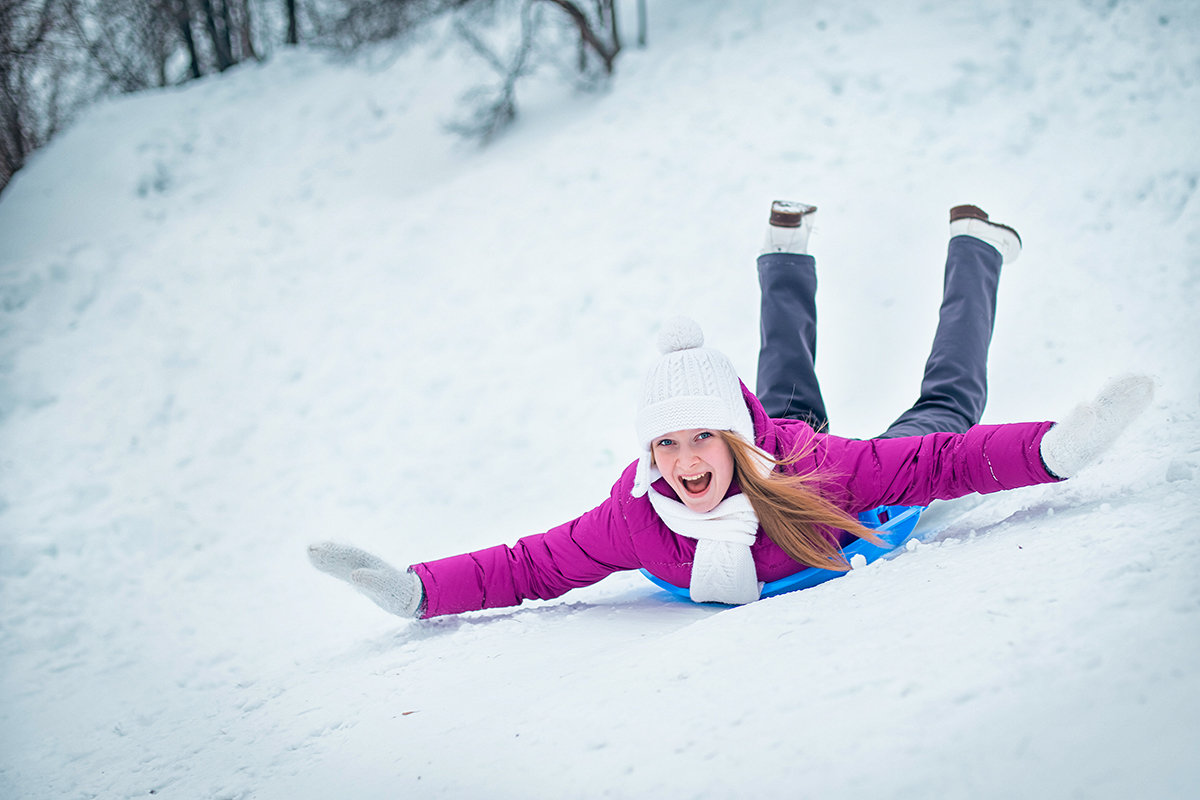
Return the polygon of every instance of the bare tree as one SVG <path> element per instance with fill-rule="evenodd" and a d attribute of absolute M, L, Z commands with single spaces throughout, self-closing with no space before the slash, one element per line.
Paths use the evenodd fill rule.
<path fill-rule="evenodd" d="M 562 9 L 578 28 L 581 46 L 594 52 L 602 61 L 606 74 L 612 75 L 615 60 L 620 48 L 620 43 L 613 0 L 596 0 L 596 19 L 594 23 L 578 3 L 567 0 L 542 0 Z M 585 68 L 587 64 L 582 64 L 581 69 Z"/>
<path fill-rule="evenodd" d="M 259 57 L 259 42 L 280 41 L 296 45 L 301 39 L 301 14 L 308 42 L 349 51 L 368 43 L 403 36 L 435 14 L 460 13 L 455 26 L 465 43 L 489 65 L 499 80 L 469 93 L 470 117 L 453 129 L 486 142 L 503 130 L 517 116 L 517 89 L 522 79 L 543 66 L 554 66 L 582 89 L 601 85 L 611 76 L 621 47 L 614 0 L 314 0 L 303 5 L 300 0 L 254 0 L 0 0 L 0 191 L 33 151 L 47 142 L 82 105 L 106 94 L 131 92 L 197 78 Z M 639 0 L 639 38 L 644 37 L 644 0 Z M 255 35 L 255 20 L 266 19 L 265 28 Z M 498 42 L 497 30 L 511 39 Z"/>
<path fill-rule="evenodd" d="M 223 72 L 235 64 L 228 26 L 228 19 L 223 0 L 212 0 L 199 0 L 202 21 L 210 42 L 216 62 L 217 70 Z"/>
<path fill-rule="evenodd" d="M 257 61 L 259 57 L 253 42 L 252 29 L 253 27 L 249 0 L 229 0 L 232 4 L 232 16 L 234 20 L 234 29 L 237 33 L 237 42 L 241 61 L 253 60 Z"/>
<path fill-rule="evenodd" d="M 175 30 L 187 53 L 188 67 L 188 76 L 193 79 L 200 78 L 203 74 L 201 56 L 193 24 L 191 3 L 187 0 L 156 0 L 156 5 L 164 15 L 170 19 Z"/>
<path fill-rule="evenodd" d="M 285 16 L 287 21 L 287 25 L 285 37 L 285 43 L 289 45 L 295 45 L 299 43 L 298 9 L 297 4 L 297 0 L 285 0 Z"/>
<path fill-rule="evenodd" d="M 595 0 L 590 13 L 580 3 L 569 0 L 521 0 L 519 34 L 516 44 L 505 48 L 487 43 L 473 28 L 469 20 L 472 14 L 461 15 L 454 25 L 460 36 L 499 76 L 498 84 L 472 89 L 463 99 L 471 109 L 467 118 L 449 126 L 451 130 L 486 144 L 511 124 L 517 115 L 516 88 L 521 79 L 535 71 L 540 64 L 561 62 L 562 38 L 549 35 L 554 25 L 546 25 L 547 19 L 540 9 L 554 7 L 563 11 L 576 36 L 576 84 L 582 88 L 593 88 L 611 77 L 620 47 L 614 0 Z M 489 0 L 468 4 L 494 13 L 498 3 Z M 599 61 L 599 72 L 593 68 L 594 59 Z"/>
<path fill-rule="evenodd" d="M 327 44 L 345 52 L 350 52 L 365 44 L 398 38 L 406 34 L 423 21 L 446 10 L 466 4 L 466 0 L 342 0 L 336 13 L 325 15 L 315 39 L 318 43 Z"/>
<path fill-rule="evenodd" d="M 50 139 L 63 117 L 53 103 L 54 95 L 39 97 L 38 86 L 47 76 L 43 66 L 49 62 L 53 45 L 52 36 L 59 24 L 61 11 L 57 0 L 0 0 L 0 129 L 0 189 L 7 185 L 14 173 L 24 165 L 32 152 Z"/>
<path fill-rule="evenodd" d="M 161 3 L 142 0 L 61 0 L 68 31 L 88 58 L 93 69 L 103 78 L 101 91 L 131 92 L 168 84 L 167 63 L 179 46 L 170 11 Z"/>
<path fill-rule="evenodd" d="M 501 78 L 499 85 L 494 87 L 475 87 L 463 99 L 472 109 L 467 119 L 449 126 L 453 132 L 488 143 L 514 120 L 517 114 L 515 92 L 517 82 L 529 73 L 534 33 L 537 21 L 532 3 L 525 3 L 521 10 L 522 17 L 520 39 L 512 54 L 506 58 L 499 55 L 460 18 L 454 25 L 458 33 L 480 57 L 484 59 Z"/>

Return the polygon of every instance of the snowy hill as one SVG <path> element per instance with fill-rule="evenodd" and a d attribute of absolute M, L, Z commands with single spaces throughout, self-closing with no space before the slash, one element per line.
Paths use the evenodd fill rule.
<path fill-rule="evenodd" d="M 446 133 L 462 92 L 488 77 L 446 26 L 433 26 L 412 46 L 379 48 L 350 63 L 303 51 L 180 88 L 100 105 L 17 174 L 0 203 L 0 797 L 355 798 L 428 797 L 1194 797 L 1200 782 L 1200 539 L 1193 510 L 1200 478 L 1200 149 L 1200 14 L 1191 2 L 660 2 L 651 3 L 650 48 L 624 52 L 610 91 L 578 96 L 547 74 L 525 85 L 518 125 L 486 151 Z M 1155 405 L 1101 463 L 1067 483 L 936 505 L 925 515 L 919 547 L 817 588 L 729 610 L 675 602 L 636 574 L 619 575 L 551 602 L 419 623 L 394 619 L 308 566 L 303 546 L 326 537 L 352 542 L 403 564 L 517 539 L 592 508 L 635 454 L 632 401 L 660 319 L 687 312 L 750 378 L 757 348 L 755 256 L 769 202 L 779 196 L 818 203 L 822 381 L 837 433 L 874 434 L 914 399 L 939 297 L 947 208 L 973 201 L 1020 229 L 1026 250 L 1002 278 L 987 422 L 1057 418 L 1116 373 L 1143 370 L 1159 380 Z"/>

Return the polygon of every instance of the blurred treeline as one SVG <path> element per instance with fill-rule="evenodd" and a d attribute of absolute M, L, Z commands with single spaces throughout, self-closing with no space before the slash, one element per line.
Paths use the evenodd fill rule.
<path fill-rule="evenodd" d="M 609 76 L 621 47 L 614 0 L 0 0 L 0 191 L 34 152 L 62 130 L 82 108 L 102 97 L 179 84 L 224 71 L 244 62 L 264 60 L 283 47 L 302 45 L 350 54 L 366 45 L 404 36 L 433 18 L 452 14 L 454 29 L 496 74 L 494 85 L 482 86 L 467 99 L 471 106 L 466 121 L 455 130 L 486 142 L 516 116 L 513 86 L 547 59 L 561 65 L 582 86 L 597 85 Z M 638 39 L 644 44 L 645 0 L 636 0 Z"/>

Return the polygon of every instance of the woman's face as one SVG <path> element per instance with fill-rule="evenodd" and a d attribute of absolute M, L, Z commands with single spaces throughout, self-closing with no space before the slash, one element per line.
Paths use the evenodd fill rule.
<path fill-rule="evenodd" d="M 733 478 L 733 457 L 729 447 L 715 431 L 708 429 L 692 429 L 672 432 L 659 437 L 651 444 L 654 462 L 669 484 L 687 507 L 701 513 L 712 510 L 724 498 Z"/>

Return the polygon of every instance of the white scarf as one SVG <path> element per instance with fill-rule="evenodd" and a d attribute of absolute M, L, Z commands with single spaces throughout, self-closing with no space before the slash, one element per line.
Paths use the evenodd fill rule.
<path fill-rule="evenodd" d="M 654 509 L 669 529 L 678 534 L 697 540 L 690 585 L 690 598 L 696 602 L 716 602 L 735 605 L 748 603 L 758 599 L 761 590 L 750 549 L 756 538 L 758 519 L 749 500 L 743 493 L 726 498 L 713 509 L 703 513 L 688 508 L 681 502 L 666 497 L 651 489 L 647 494 Z"/>

